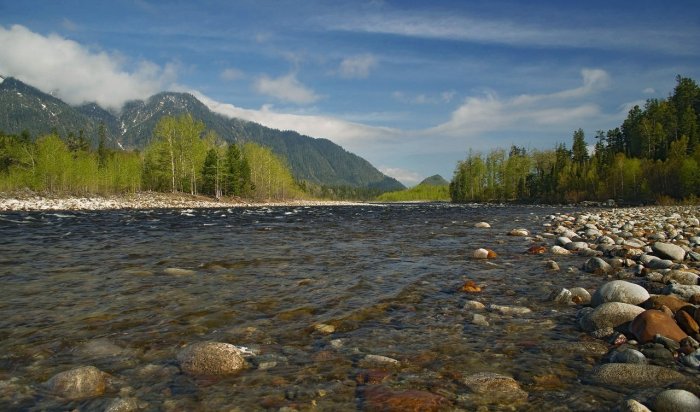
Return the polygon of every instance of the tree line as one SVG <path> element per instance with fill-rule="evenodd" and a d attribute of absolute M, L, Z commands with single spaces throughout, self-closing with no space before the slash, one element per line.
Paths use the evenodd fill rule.
<path fill-rule="evenodd" d="M 205 130 L 204 124 L 187 115 L 176 117 L 167 116 L 162 118 L 155 129 L 150 143 L 143 152 L 135 151 L 112 150 L 107 147 L 104 124 L 99 127 L 96 148 L 92 147 L 81 131 L 77 134 L 71 133 L 63 137 L 54 132 L 34 139 L 26 132 L 16 135 L 0 134 L 0 191 L 14 191 L 26 188 L 34 191 L 76 194 L 115 194 L 148 190 L 208 195 L 218 198 L 222 196 L 277 200 L 302 197 L 303 194 L 284 161 L 273 154 L 271 150 L 250 142 L 242 144 L 228 144 L 214 132 Z"/>
<path fill-rule="evenodd" d="M 513 145 L 510 150 L 496 149 L 485 154 L 470 152 L 464 160 L 458 162 L 450 186 L 450 197 L 455 202 L 492 201 L 532 201 L 556 203 L 562 202 L 573 203 L 586 200 L 601 201 L 612 199 L 626 203 L 641 203 L 677 201 L 697 201 L 700 191 L 700 89 L 693 79 L 677 76 L 674 90 L 667 99 L 648 99 L 643 107 L 634 106 L 620 127 L 596 133 L 594 148 L 590 151 L 582 128 L 573 132 L 571 150 L 561 143 L 551 150 L 529 150 Z"/>

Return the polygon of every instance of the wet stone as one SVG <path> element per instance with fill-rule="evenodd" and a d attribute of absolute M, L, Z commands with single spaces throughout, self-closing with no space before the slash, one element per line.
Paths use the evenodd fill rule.
<path fill-rule="evenodd" d="M 511 377 L 495 373 L 482 372 L 467 376 L 463 379 L 463 383 L 474 393 L 480 395 L 480 401 L 488 400 L 491 403 L 517 403 L 527 401 L 528 393 L 521 389 L 517 381 Z"/>
<path fill-rule="evenodd" d="M 85 366 L 58 373 L 46 382 L 46 386 L 54 395 L 68 399 L 82 399 L 100 396 L 105 392 L 107 385 L 107 374 L 92 366 Z"/>
<path fill-rule="evenodd" d="M 593 382 L 600 384 L 633 387 L 651 387 L 662 386 L 676 382 L 680 382 L 686 379 L 684 375 L 672 369 L 654 365 L 631 364 L 625 363 L 608 363 L 595 368 L 592 373 L 591 378 Z"/>
<path fill-rule="evenodd" d="M 688 391 L 679 389 L 669 389 L 658 394 L 654 402 L 654 411 L 659 412 L 695 411 L 700 411 L 700 399 L 694 394 Z"/>
<path fill-rule="evenodd" d="M 619 302 L 637 305 L 647 300 L 650 296 L 646 289 L 636 284 L 621 280 L 615 280 L 604 284 L 593 294 L 591 302 L 592 306 L 597 306 L 603 303 L 610 302 Z"/>
<path fill-rule="evenodd" d="M 363 392 L 365 410 L 371 410 L 391 412 L 416 411 L 421 411 L 430 412 L 443 410 L 451 404 L 444 396 L 425 391 L 417 390 L 394 390 L 381 386 L 376 386 L 372 385 L 365 388 Z"/>
<path fill-rule="evenodd" d="M 224 375 L 234 373 L 244 368 L 246 364 L 240 349 L 233 345 L 227 343 L 215 342 L 200 342 L 189 345 L 178 354 L 177 358 L 183 371 L 188 374 L 193 375 Z"/>

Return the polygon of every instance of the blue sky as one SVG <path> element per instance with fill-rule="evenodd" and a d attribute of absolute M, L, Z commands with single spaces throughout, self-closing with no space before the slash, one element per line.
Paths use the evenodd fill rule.
<path fill-rule="evenodd" d="M 15 76 L 46 91 L 53 91 L 70 103 L 94 101 L 117 109 L 126 100 L 146 97 L 160 90 L 189 91 L 220 113 L 335 141 L 409 186 L 436 172 L 449 179 L 458 160 L 462 159 L 470 148 L 479 151 L 516 144 L 531 149 L 549 149 L 559 142 L 570 144 L 572 132 L 581 126 L 592 144 L 595 131 L 619 126 L 629 108 L 650 98 L 665 98 L 673 88 L 677 73 L 700 81 L 700 9 L 694 1 L 579 2 L 557 1 L 360 1 L 348 2 L 326 1 L 10 1 L 0 0 L 0 74 Z"/>

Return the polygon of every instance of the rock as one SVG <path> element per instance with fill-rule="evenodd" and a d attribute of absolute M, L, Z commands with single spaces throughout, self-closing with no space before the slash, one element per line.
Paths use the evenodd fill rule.
<path fill-rule="evenodd" d="M 167 268 L 163 270 L 164 275 L 165 274 L 175 276 L 187 276 L 196 274 L 196 271 L 187 269 L 179 268 Z"/>
<path fill-rule="evenodd" d="M 545 246 L 534 245 L 527 249 L 525 253 L 533 255 L 544 254 L 547 250 Z"/>
<path fill-rule="evenodd" d="M 578 320 L 579 325 L 585 332 L 593 332 L 600 329 L 617 327 L 631 321 L 645 310 L 641 307 L 629 304 L 617 302 L 608 302 L 600 305 L 594 309 L 586 308 L 579 311 Z"/>
<path fill-rule="evenodd" d="M 683 299 L 689 300 L 692 296 L 696 294 L 700 294 L 700 286 L 696 285 L 684 285 L 674 283 L 667 285 L 663 292 L 666 294 L 672 294 L 677 296 Z"/>
<path fill-rule="evenodd" d="M 627 246 L 633 248 L 640 249 L 646 246 L 646 242 L 643 241 L 638 239 L 632 238 L 628 239 L 626 239 L 623 243 L 624 246 Z"/>
<path fill-rule="evenodd" d="M 700 411 L 700 398 L 688 391 L 679 389 L 669 389 L 660 393 L 656 398 L 654 404 L 654 412 L 670 412 L 693 411 Z"/>
<path fill-rule="evenodd" d="M 481 287 L 477 286 L 475 282 L 470 280 L 471 281 L 466 281 L 460 290 L 467 293 L 477 293 L 481 292 Z"/>
<path fill-rule="evenodd" d="M 589 273 L 597 273 L 602 274 L 610 272 L 612 268 L 607 262 L 602 259 L 597 257 L 594 257 L 589 259 L 584 263 L 583 270 Z"/>
<path fill-rule="evenodd" d="M 497 257 L 497 254 L 492 250 L 483 248 L 479 248 L 474 251 L 472 256 L 476 259 L 493 259 Z"/>
<path fill-rule="evenodd" d="M 646 289 L 636 284 L 622 280 L 614 280 L 604 284 L 593 294 L 591 302 L 592 306 L 598 306 L 603 303 L 610 302 L 619 302 L 637 305 L 647 300 L 650 296 Z"/>
<path fill-rule="evenodd" d="M 595 368 L 592 373 L 591 378 L 595 383 L 607 385 L 612 385 L 632 387 L 651 387 L 664 386 L 672 383 L 684 381 L 686 379 L 684 375 L 674 370 L 659 366 L 653 365 L 621 363 L 608 363 Z"/>
<path fill-rule="evenodd" d="M 490 325 L 487 319 L 484 315 L 480 314 L 473 314 L 472 321 L 473 324 L 480 326 L 488 327 Z"/>
<path fill-rule="evenodd" d="M 523 228 L 517 228 L 519 229 L 514 229 L 509 232 L 508 235 L 511 236 L 516 236 L 525 237 L 530 235 L 529 231 Z"/>
<path fill-rule="evenodd" d="M 482 303 L 477 301 L 471 300 L 468 301 L 464 303 L 464 309 L 471 310 L 481 310 L 485 309 L 485 305 Z"/>
<path fill-rule="evenodd" d="M 123 351 L 123 349 L 107 339 L 99 338 L 87 342 L 81 346 L 78 350 L 81 356 L 93 358 L 105 358 L 120 355 Z"/>
<path fill-rule="evenodd" d="M 314 324 L 313 326 L 315 330 L 321 333 L 328 334 L 335 332 L 335 326 L 327 324 L 321 323 L 317 323 L 319 324 Z"/>
<path fill-rule="evenodd" d="M 564 246 L 564 248 L 570 251 L 585 251 L 589 250 L 589 245 L 585 242 L 570 242 Z"/>
<path fill-rule="evenodd" d="M 224 375 L 234 373 L 246 367 L 246 363 L 240 349 L 233 345 L 227 343 L 215 342 L 200 342 L 189 345 L 178 354 L 177 358 L 180 363 L 181 369 L 186 373 L 192 375 Z"/>
<path fill-rule="evenodd" d="M 565 288 L 560 288 L 562 289 L 555 290 L 550 294 L 549 299 L 554 302 L 560 304 L 568 304 L 572 303 L 572 292 Z"/>
<path fill-rule="evenodd" d="M 641 346 L 640 349 L 644 356 L 650 360 L 654 364 L 664 366 L 672 367 L 675 363 L 673 355 L 664 345 L 657 343 L 648 343 Z"/>
<path fill-rule="evenodd" d="M 685 285 L 698 285 L 698 280 L 699 276 L 697 274 L 690 272 L 678 270 L 672 270 L 664 276 L 663 282 L 667 283 L 671 283 L 673 282 Z"/>
<path fill-rule="evenodd" d="M 130 412 L 138 410 L 139 406 L 138 401 L 134 398 L 116 398 L 108 404 L 104 411 L 107 412 Z"/>
<path fill-rule="evenodd" d="M 396 359 L 390 357 L 379 355 L 371 354 L 367 354 L 363 359 L 364 362 L 370 364 L 385 364 L 395 366 L 399 366 L 401 362 Z"/>
<path fill-rule="evenodd" d="M 427 412 L 440 411 L 451 404 L 447 399 L 440 395 L 425 391 L 415 390 L 395 391 L 382 386 L 371 385 L 364 389 L 364 402 L 365 410 L 371 410 L 391 412 L 414 411 L 423 411 Z"/>
<path fill-rule="evenodd" d="M 687 312 L 683 310 L 680 310 L 676 312 L 675 318 L 677 323 L 682 330 L 689 335 L 693 335 L 700 332 L 700 327 L 693 317 Z"/>
<path fill-rule="evenodd" d="M 510 377 L 494 373 L 482 372 L 468 376 L 463 379 L 463 383 L 473 392 L 481 397 L 487 398 L 490 402 L 507 403 L 516 403 L 526 401 L 528 396 L 527 392 L 523 391 L 517 381 Z"/>
<path fill-rule="evenodd" d="M 550 247 L 550 252 L 554 254 L 561 255 L 568 255 L 572 253 L 568 250 L 560 246 L 555 246 L 557 245 Z"/>
<path fill-rule="evenodd" d="M 662 306 L 668 307 L 671 311 L 675 313 L 681 308 L 689 304 L 685 301 L 675 296 L 671 295 L 652 295 L 642 306 L 646 309 L 655 309 L 660 310 Z"/>
<path fill-rule="evenodd" d="M 485 222 L 479 222 L 474 225 L 475 228 L 491 228 L 491 225 L 489 223 Z"/>
<path fill-rule="evenodd" d="M 625 401 L 623 405 L 620 408 L 620 412 L 650 412 L 652 411 L 639 402 L 632 399 L 630 399 Z"/>
<path fill-rule="evenodd" d="M 100 396 L 104 393 L 107 385 L 106 379 L 108 375 L 97 368 L 93 366 L 83 366 L 56 374 L 46 382 L 46 385 L 53 394 L 60 397 L 73 400 L 82 399 Z"/>
<path fill-rule="evenodd" d="M 677 245 L 670 243 L 659 242 L 655 242 L 652 246 L 653 252 L 658 256 L 662 258 L 677 261 L 682 261 L 685 257 L 686 251 L 681 247 Z"/>
<path fill-rule="evenodd" d="M 547 262 L 546 260 L 546 265 L 547 269 L 555 271 L 559 271 L 560 269 L 560 268 L 557 262 L 553 260 L 548 260 Z"/>
<path fill-rule="evenodd" d="M 626 348 L 626 349 L 615 351 L 612 356 L 610 361 L 613 363 L 623 363 L 642 364 L 646 363 L 646 358 L 643 353 L 631 348 Z"/>
<path fill-rule="evenodd" d="M 632 322 L 629 327 L 630 331 L 637 339 L 641 343 L 653 342 L 656 333 L 678 342 L 687 336 L 678 326 L 673 319 L 659 310 L 649 309 L 639 314 Z"/>
<path fill-rule="evenodd" d="M 674 266 L 674 262 L 670 260 L 664 259 L 660 259 L 656 258 L 658 259 L 653 259 L 648 262 L 645 266 L 650 269 L 657 270 L 669 269 L 673 267 Z"/>
<path fill-rule="evenodd" d="M 565 236 L 561 236 L 556 239 L 556 244 L 561 247 L 565 246 L 567 244 L 572 242 L 572 241 L 569 237 Z"/>
<path fill-rule="evenodd" d="M 498 312 L 504 315 L 522 315 L 526 314 L 531 313 L 531 309 L 526 307 L 518 306 L 506 306 L 502 305 L 490 304 L 488 306 L 488 310 Z"/>
<path fill-rule="evenodd" d="M 592 298 L 590 294 L 586 289 L 579 287 L 575 287 L 570 289 L 571 295 L 572 293 L 572 298 L 571 298 L 574 303 L 579 304 L 585 305 L 590 303 Z"/>

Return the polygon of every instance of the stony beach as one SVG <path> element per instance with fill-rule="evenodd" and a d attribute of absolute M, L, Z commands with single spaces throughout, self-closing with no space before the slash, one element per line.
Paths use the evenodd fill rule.
<path fill-rule="evenodd" d="M 606 343 L 609 349 L 591 375 L 583 378 L 597 384 L 627 388 L 632 395 L 619 406 L 620 411 L 695 411 L 700 410 L 700 307 L 700 234 L 699 209 L 695 207 L 652 207 L 595 211 L 550 216 L 541 236 L 551 244 L 549 250 L 538 250 L 534 253 L 548 253 L 552 255 L 551 267 L 557 269 L 556 255 L 578 254 L 582 261 L 580 269 L 600 279 L 600 286 L 591 292 L 577 288 L 555 290 L 549 298 L 561 304 L 581 306 L 576 315 L 577 326 L 592 337 Z"/>
<path fill-rule="evenodd" d="M 179 193 L 140 192 L 121 195 L 99 196 L 100 195 L 80 196 L 47 195 L 30 192 L 23 192 L 19 193 L 0 193 L 0 211 L 31 211 L 90 210 L 143 209 L 185 209 L 272 206 L 315 206 L 356 205 L 361 204 L 356 202 L 309 200 L 263 201 L 250 201 L 245 199 L 235 198 L 215 199 L 203 196 L 198 196 Z"/>

